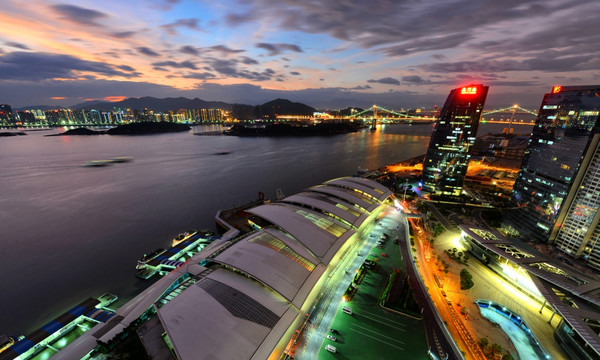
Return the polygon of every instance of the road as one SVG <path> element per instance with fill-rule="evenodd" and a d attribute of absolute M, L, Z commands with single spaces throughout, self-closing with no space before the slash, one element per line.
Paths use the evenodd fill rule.
<path fill-rule="evenodd" d="M 422 306 L 426 330 L 431 352 L 442 360 L 447 355 L 447 359 L 462 359 L 462 357 L 455 347 L 447 338 L 442 328 L 443 324 L 437 321 L 436 316 L 437 311 L 422 281 L 420 276 L 417 272 L 410 248 L 410 242 L 407 222 L 403 221 L 403 227 L 398 229 L 398 235 L 400 239 L 400 246 L 405 264 L 406 271 L 409 276 L 410 285 L 414 292 L 418 303 Z M 424 263 L 425 259 L 421 256 L 420 262 Z M 401 245 L 406 244 L 406 246 Z"/>
<path fill-rule="evenodd" d="M 324 339 L 328 333 L 331 325 L 339 307 L 343 296 L 348 287 L 352 281 L 355 274 L 362 264 L 368 251 L 375 245 L 376 237 L 370 237 L 366 231 L 362 241 L 358 241 L 356 245 L 347 251 L 347 256 L 342 256 L 342 260 L 335 269 L 333 269 L 326 283 L 323 287 L 323 291 L 319 296 L 309 318 L 310 325 L 304 331 L 302 341 L 304 345 L 300 348 L 296 350 L 296 359 L 307 359 L 313 360 L 318 358 L 318 354 Z"/>

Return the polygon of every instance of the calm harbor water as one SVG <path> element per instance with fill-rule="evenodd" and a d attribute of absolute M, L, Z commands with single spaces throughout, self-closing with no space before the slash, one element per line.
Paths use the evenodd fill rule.
<path fill-rule="evenodd" d="M 308 187 L 336 177 L 353 175 L 359 167 L 372 169 L 423 154 L 428 144 L 431 126 L 392 125 L 380 129 L 330 137 L 286 138 L 243 138 L 223 136 L 194 136 L 193 132 L 217 130 L 213 127 L 197 127 L 187 133 L 129 137 L 117 136 L 44 137 L 62 130 L 28 131 L 26 136 L 0 138 L 0 243 L 0 334 L 15 335 L 28 334 L 88 297 L 110 292 L 120 296 L 118 307 L 150 284 L 135 277 L 135 261 L 144 253 L 159 247 L 169 246 L 173 237 L 187 229 L 214 229 L 214 216 L 217 211 L 255 200 L 260 190 L 273 200 L 277 187 L 289 196 Z M 94 168 L 80 166 L 87 161 L 107 159 L 118 156 L 131 156 L 133 161 Z M 230 152 L 222 156 L 217 152 Z"/>

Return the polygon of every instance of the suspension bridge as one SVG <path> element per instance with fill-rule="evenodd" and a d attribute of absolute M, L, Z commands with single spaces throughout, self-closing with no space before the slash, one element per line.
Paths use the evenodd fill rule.
<path fill-rule="evenodd" d="M 278 121 L 343 121 L 347 120 L 356 121 L 361 121 L 364 123 L 370 123 L 373 128 L 378 124 L 411 123 L 432 123 L 436 121 L 440 113 L 440 109 L 436 107 L 428 110 L 419 109 L 410 111 L 401 111 L 391 110 L 379 105 L 373 105 L 372 107 L 362 110 L 351 110 L 350 115 L 340 115 L 336 116 L 328 113 L 320 112 L 316 113 L 312 116 L 284 115 L 277 115 Z M 533 123 L 537 114 L 537 112 L 515 105 L 508 107 L 488 110 L 483 110 L 481 121 L 493 123 Z"/>

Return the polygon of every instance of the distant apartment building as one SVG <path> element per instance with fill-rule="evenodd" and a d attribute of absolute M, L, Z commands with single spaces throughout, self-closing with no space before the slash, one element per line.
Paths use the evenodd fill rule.
<path fill-rule="evenodd" d="M 519 208 L 509 215 L 510 223 L 524 235 L 539 241 L 555 242 L 557 247 L 566 253 L 576 257 L 585 257 L 597 267 L 600 261 L 600 250 L 595 247 L 600 234 L 598 227 L 600 198 L 600 184 L 598 151 L 600 144 L 600 86 L 555 86 L 550 93 L 545 94 L 534 126 L 512 194 L 512 202 Z"/>
<path fill-rule="evenodd" d="M 19 120 L 22 124 L 32 124 L 36 123 L 36 119 L 34 114 L 32 112 L 28 111 L 17 111 L 17 116 Z"/>
<path fill-rule="evenodd" d="M 16 123 L 16 118 L 13 112 L 12 107 L 8 104 L 0 104 L 0 124 L 7 125 L 12 125 Z"/>
<path fill-rule="evenodd" d="M 476 138 L 472 151 L 474 156 L 501 158 L 513 160 L 522 160 L 526 148 L 529 140 L 529 136 L 517 136 L 510 134 L 487 134 Z"/>
<path fill-rule="evenodd" d="M 489 87 L 477 84 L 467 86 L 454 89 L 450 92 L 434 128 L 425 158 L 423 168 L 423 176 L 424 190 L 436 194 L 457 196 L 461 193 L 469 162 L 471 149 L 474 143 L 482 111 L 487 95 Z"/>

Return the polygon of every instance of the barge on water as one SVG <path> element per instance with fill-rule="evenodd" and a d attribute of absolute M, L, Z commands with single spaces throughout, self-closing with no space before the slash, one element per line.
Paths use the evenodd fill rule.
<path fill-rule="evenodd" d="M 159 248 L 149 254 L 145 254 L 142 258 L 138 259 L 136 275 L 143 279 L 148 279 L 157 274 L 164 275 L 183 264 L 188 259 L 201 250 L 217 238 L 213 232 L 206 230 L 198 231 L 192 230 L 179 235 L 173 240 L 171 248 Z"/>

